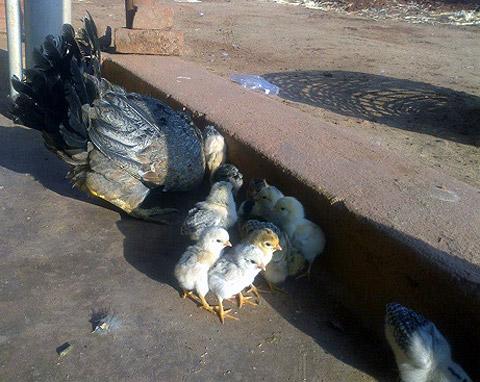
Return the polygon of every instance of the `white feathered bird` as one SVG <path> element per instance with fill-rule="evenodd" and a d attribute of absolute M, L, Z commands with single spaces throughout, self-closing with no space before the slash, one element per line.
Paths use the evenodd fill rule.
<path fill-rule="evenodd" d="M 228 314 L 229 310 L 225 311 L 223 307 L 223 300 L 230 298 L 236 295 L 239 299 L 239 306 L 248 301 L 242 294 L 243 290 L 252 284 L 257 274 L 266 267 L 271 260 L 275 250 L 281 250 L 278 237 L 275 233 L 268 229 L 262 229 L 251 234 L 245 241 L 234 247 L 232 252 L 222 256 L 208 272 L 208 278 L 209 288 L 216 297 L 219 303 L 217 312 L 223 324 L 226 317 L 236 319 L 236 318 Z"/>
<path fill-rule="evenodd" d="M 273 220 L 280 228 L 286 232 L 290 239 L 292 246 L 298 250 L 308 263 L 307 275 L 310 276 L 311 269 L 314 261 L 324 250 L 326 242 L 325 236 L 321 228 L 316 224 L 305 218 L 305 214 L 303 206 L 295 197 L 283 197 L 277 201 L 274 208 L 273 215 Z"/>
<path fill-rule="evenodd" d="M 210 177 L 212 177 L 218 168 L 226 161 L 227 155 L 227 148 L 224 137 L 222 136 L 214 126 L 209 125 L 203 130 L 204 146 L 204 153 L 206 161 L 207 167 L 210 173 Z"/>
<path fill-rule="evenodd" d="M 211 227 L 204 230 L 200 238 L 195 245 L 189 246 L 183 254 L 175 267 L 174 274 L 182 290 L 182 298 L 192 295 L 193 290 L 200 300 L 200 302 L 206 310 L 213 311 L 205 299 L 209 290 L 208 285 L 208 271 L 218 259 L 226 246 L 231 247 L 228 233 L 225 229 L 217 227 Z"/>
<path fill-rule="evenodd" d="M 462 368 L 452 360 L 450 345 L 434 324 L 420 314 L 397 303 L 391 303 L 386 306 L 385 329 L 386 338 L 394 354 L 401 378 L 403 382 L 473 382 Z"/>
<path fill-rule="evenodd" d="M 194 208 L 190 210 L 181 228 L 182 235 L 188 236 L 193 240 L 198 240 L 204 229 L 214 226 L 225 228 L 227 230 L 235 224 L 237 220 L 237 215 L 236 206 L 232 190 L 234 186 L 229 182 L 221 181 L 213 184 L 206 200 L 202 202 L 197 203 Z"/>
<path fill-rule="evenodd" d="M 282 232 L 277 226 L 270 222 L 265 222 L 257 220 L 251 219 L 241 225 L 240 230 L 241 237 L 244 238 L 256 231 L 267 228 L 273 231 L 279 238 L 279 242 L 282 249 L 274 252 L 272 259 L 268 264 L 265 271 L 262 274 L 269 286 L 271 290 L 278 289 L 275 285 L 285 281 L 289 274 L 288 260 L 290 255 L 291 246 L 287 235 Z"/>

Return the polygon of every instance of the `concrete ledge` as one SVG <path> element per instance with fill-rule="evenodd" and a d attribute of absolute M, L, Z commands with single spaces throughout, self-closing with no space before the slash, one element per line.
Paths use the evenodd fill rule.
<path fill-rule="evenodd" d="M 262 176 L 281 187 L 285 192 L 299 197 L 305 204 L 310 217 L 325 229 L 327 236 L 327 255 L 315 265 L 317 269 L 324 268 L 344 286 L 342 297 L 345 304 L 362 319 L 363 324 L 383 337 L 383 323 L 384 307 L 387 302 L 397 301 L 416 309 L 435 321 L 450 340 L 461 361 L 471 370 L 477 360 L 474 350 L 480 342 L 480 191 L 431 169 L 407 161 L 365 140 L 354 130 L 349 131 L 328 124 L 308 114 L 285 105 L 277 100 L 242 88 L 193 64 L 174 57 L 130 56 L 108 56 L 103 65 L 104 76 L 128 89 L 166 99 L 175 107 L 187 107 L 200 124 L 213 121 L 226 134 L 231 161 L 239 166 L 247 177 Z"/>

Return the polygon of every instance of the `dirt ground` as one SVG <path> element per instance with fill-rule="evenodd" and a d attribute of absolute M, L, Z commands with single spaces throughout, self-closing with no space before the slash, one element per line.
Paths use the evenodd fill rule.
<path fill-rule="evenodd" d="M 185 59 L 194 61 L 225 77 L 235 73 L 252 73 L 264 75 L 281 88 L 279 101 L 298 108 L 337 125 L 339 129 L 355 129 L 361 131 L 367 139 L 409 159 L 442 169 L 448 175 L 480 188 L 480 121 L 480 59 L 480 28 L 438 25 L 412 24 L 396 21 L 376 21 L 296 6 L 278 4 L 264 0 L 214 0 L 197 3 L 173 3 L 176 8 L 176 28 L 185 31 L 186 47 Z M 78 1 L 74 2 L 74 14 L 78 17 L 88 8 L 101 25 L 119 26 L 123 24 L 123 0 Z"/>
<path fill-rule="evenodd" d="M 43 148 L 39 133 L 15 127 L 0 115 L 0 207 L 5 218 L 0 222 L 1 277 L 0 281 L 0 380 L 44 381 L 75 380 L 149 381 L 166 380 L 365 381 L 397 381 L 393 360 L 384 343 L 373 341 L 358 329 L 329 293 L 318 295 L 324 280 L 316 280 L 315 288 L 304 282 L 286 284 L 289 295 L 267 295 L 262 306 L 239 312 L 241 326 L 229 321 L 223 328 L 215 319 L 178 297 L 170 271 L 183 248 L 174 229 L 137 221 L 95 204 L 71 188 L 63 178 L 67 168 Z M 185 59 L 194 61 L 225 77 L 235 73 L 260 73 L 282 88 L 278 100 L 337 125 L 339 129 L 355 129 L 380 146 L 386 147 L 408 159 L 443 169 L 445 173 L 480 188 L 479 108 L 479 28 L 406 24 L 402 22 L 370 20 L 258 0 L 219 1 L 176 4 L 176 27 L 186 33 Z M 101 26 L 123 26 L 123 0 L 73 0 L 75 24 L 88 8 Z M 93 336 L 89 320 L 92 310 L 106 307 L 117 313 L 122 326 L 111 336 Z M 68 340 L 73 346 L 71 354 L 59 358 L 54 349 Z M 6 91 L 5 76 L 1 84 Z M 0 56 L 5 61 L 5 49 Z"/>

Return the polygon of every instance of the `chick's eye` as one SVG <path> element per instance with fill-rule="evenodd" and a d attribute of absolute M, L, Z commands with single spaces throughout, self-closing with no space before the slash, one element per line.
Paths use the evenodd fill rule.
<path fill-rule="evenodd" d="M 251 259 L 252 260 L 249 260 L 251 264 L 255 264 L 255 261 Z"/>
<path fill-rule="evenodd" d="M 281 207 L 280 210 L 283 211 L 286 209 L 283 207 Z"/>
<path fill-rule="evenodd" d="M 270 242 L 266 242 L 265 244 L 268 248 L 269 246 L 270 248 L 271 244 Z"/>
<path fill-rule="evenodd" d="M 220 239 L 216 239 L 217 244 L 218 243 L 221 243 L 221 240 Z"/>

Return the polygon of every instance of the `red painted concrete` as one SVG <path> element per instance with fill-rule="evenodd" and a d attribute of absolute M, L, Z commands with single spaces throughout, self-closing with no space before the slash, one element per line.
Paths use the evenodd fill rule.
<path fill-rule="evenodd" d="M 344 284 L 344 302 L 354 311 L 363 317 L 363 323 L 380 333 L 382 332 L 384 303 L 396 300 L 419 310 L 435 321 L 459 349 L 463 349 L 465 360 L 469 359 L 468 349 L 480 341 L 478 329 L 480 321 L 480 191 L 417 163 L 409 162 L 381 147 L 366 141 L 353 130 L 348 131 L 326 123 L 306 113 L 283 105 L 279 100 L 244 89 L 193 64 L 174 57 L 110 56 L 103 65 L 106 76 L 130 90 L 149 93 L 159 97 L 165 94 L 191 111 L 203 113 L 207 121 L 214 121 L 228 137 L 232 161 L 249 175 L 266 176 L 288 193 L 299 196 L 305 204 L 311 218 L 323 226 L 327 234 L 327 257 L 319 262 Z"/>

